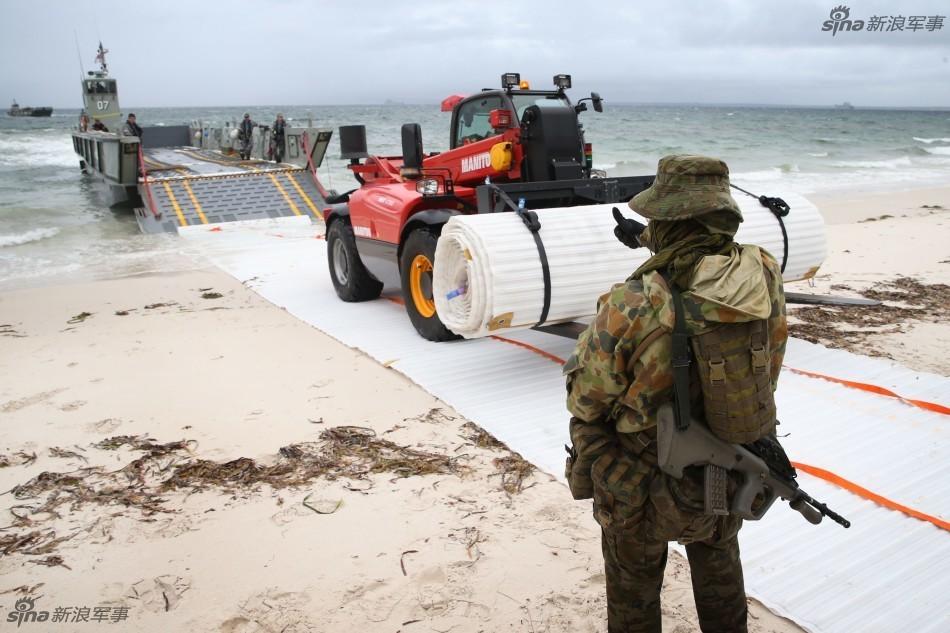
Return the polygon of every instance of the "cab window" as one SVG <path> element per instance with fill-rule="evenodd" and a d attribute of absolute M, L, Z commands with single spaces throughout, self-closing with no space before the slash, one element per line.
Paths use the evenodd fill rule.
<path fill-rule="evenodd" d="M 535 105 L 541 108 L 555 108 L 562 107 L 571 108 L 569 101 L 565 97 L 558 95 L 537 95 L 512 93 L 511 97 L 517 113 L 518 121 L 520 121 L 526 109 L 530 106 Z"/>
<path fill-rule="evenodd" d="M 485 139 L 494 134 L 489 122 L 489 115 L 491 111 L 502 107 L 501 97 L 484 97 L 471 100 L 459 107 L 456 133 L 453 146 L 456 147 Z"/>

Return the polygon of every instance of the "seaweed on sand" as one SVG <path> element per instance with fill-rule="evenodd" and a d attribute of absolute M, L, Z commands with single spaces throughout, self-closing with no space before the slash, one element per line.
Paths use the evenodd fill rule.
<path fill-rule="evenodd" d="M 525 488 L 524 483 L 536 470 L 535 466 L 523 458 L 520 454 L 512 452 L 508 455 L 494 459 L 493 462 L 501 478 L 501 487 L 509 496 L 522 492 Z"/>
<path fill-rule="evenodd" d="M 788 311 L 795 322 L 789 324 L 790 335 L 812 342 L 850 350 L 859 350 L 876 355 L 886 355 L 884 351 L 864 349 L 862 345 L 871 335 L 892 332 L 903 332 L 905 326 L 915 321 L 937 323 L 947 322 L 948 316 L 946 306 L 950 304 L 950 284 L 927 284 L 913 278 L 901 277 L 894 280 L 879 283 L 874 287 L 859 292 L 864 297 L 884 302 L 876 306 L 802 307 Z M 846 285 L 834 285 L 832 290 L 854 290 Z"/>
<path fill-rule="evenodd" d="M 262 465 L 249 458 L 242 458 L 222 463 L 205 460 L 197 460 L 177 466 L 172 474 L 162 485 L 163 489 L 248 486 L 265 483 L 274 488 L 280 488 L 304 485 L 317 478 L 332 480 L 337 478 L 364 479 L 373 474 L 392 473 L 399 477 L 433 474 L 461 474 L 465 469 L 455 458 L 402 446 L 376 436 L 374 431 L 362 427 L 342 426 L 324 430 L 319 437 L 321 441 L 294 444 L 280 448 L 277 461 L 269 465 Z"/>
<path fill-rule="evenodd" d="M 98 465 L 60 473 L 45 471 L 11 490 L 17 504 L 8 509 L 15 519 L 0 537 L 0 555 L 19 553 L 31 555 L 48 555 L 61 543 L 90 528 L 83 528 L 61 537 L 52 529 L 35 529 L 39 524 L 61 518 L 65 511 L 76 512 L 88 506 L 139 510 L 145 521 L 157 513 L 176 513 L 176 509 L 169 507 L 168 495 L 177 490 L 196 491 L 215 488 L 227 491 L 254 490 L 262 483 L 276 489 L 309 485 L 316 479 L 334 480 L 338 478 L 367 479 L 372 475 L 390 473 L 399 478 L 431 474 L 465 474 L 469 469 L 456 458 L 399 445 L 378 437 L 372 429 L 346 426 L 323 430 L 318 441 L 287 445 L 280 449 L 273 463 L 263 464 L 245 457 L 223 462 L 192 458 L 190 452 L 192 441 L 158 443 L 144 436 L 115 436 L 94 445 L 103 450 L 115 450 L 125 445 L 145 454 L 116 470 L 108 470 Z"/>

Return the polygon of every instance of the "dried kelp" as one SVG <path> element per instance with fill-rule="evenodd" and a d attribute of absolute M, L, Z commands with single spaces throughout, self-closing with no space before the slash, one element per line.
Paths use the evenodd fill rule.
<path fill-rule="evenodd" d="M 793 320 L 789 325 L 789 335 L 812 342 L 877 355 L 887 355 L 883 351 L 866 349 L 862 344 L 871 336 L 876 334 L 904 332 L 906 326 L 915 322 L 945 323 L 949 316 L 945 307 L 950 304 L 950 284 L 927 284 L 913 278 L 901 277 L 859 292 L 864 297 L 886 302 L 876 306 L 798 307 L 788 311 Z M 848 285 L 832 285 L 832 290 L 854 291 Z"/>
<path fill-rule="evenodd" d="M 102 450 L 116 450 L 124 446 L 145 453 L 116 471 L 95 466 L 59 473 L 46 471 L 12 489 L 13 497 L 20 503 L 8 509 L 14 517 L 12 528 L 24 528 L 29 531 L 0 536 L 0 554 L 48 555 L 60 543 L 80 532 L 59 538 L 54 531 L 34 529 L 38 524 L 61 517 L 66 510 L 74 512 L 87 505 L 138 510 L 144 520 L 158 513 L 175 513 L 168 505 L 168 496 L 172 491 L 218 489 L 233 492 L 252 490 L 263 484 L 275 489 L 309 485 L 316 479 L 368 479 L 371 475 L 387 473 L 400 478 L 428 474 L 464 474 L 468 469 L 455 458 L 400 445 L 378 437 L 372 429 L 348 426 L 327 429 L 320 434 L 319 441 L 288 445 L 280 449 L 273 463 L 263 464 L 245 457 L 223 462 L 191 458 L 192 441 L 158 443 L 146 436 L 115 436 L 93 445 Z"/>
<path fill-rule="evenodd" d="M 317 478 L 334 479 L 340 478 L 363 479 L 372 474 L 391 473 L 399 477 L 432 474 L 460 474 L 465 468 L 452 457 L 401 446 L 376 436 L 374 431 L 360 427 L 345 426 L 326 429 L 321 433 L 319 442 L 293 444 L 280 449 L 277 460 L 271 465 L 259 464 L 250 458 L 241 458 L 222 463 L 205 460 L 197 460 L 177 466 L 171 476 L 163 484 L 163 488 L 190 488 L 250 486 L 263 483 L 278 488 L 304 485 Z"/>
<path fill-rule="evenodd" d="M 517 453 L 510 453 L 512 454 L 494 459 L 493 463 L 501 478 L 501 488 L 509 495 L 520 493 L 525 488 L 524 483 L 536 470 L 535 466 L 530 463 Z"/>
<path fill-rule="evenodd" d="M 471 443 L 480 448 L 492 450 L 510 450 L 505 444 L 477 425 L 471 422 L 467 422 L 460 427 L 465 433 L 464 438 Z"/>

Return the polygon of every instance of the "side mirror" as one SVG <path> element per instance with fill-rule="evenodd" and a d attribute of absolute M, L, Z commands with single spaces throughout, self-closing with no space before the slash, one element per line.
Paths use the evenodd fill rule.
<path fill-rule="evenodd" d="M 599 113 L 603 112 L 603 101 L 600 95 L 596 92 L 591 92 L 591 99 L 593 106 L 594 110 Z"/>
<path fill-rule="evenodd" d="M 421 169 L 424 157 L 422 139 L 421 126 L 416 123 L 407 123 L 402 126 L 401 131 L 403 167 L 404 169 L 417 171 Z"/>

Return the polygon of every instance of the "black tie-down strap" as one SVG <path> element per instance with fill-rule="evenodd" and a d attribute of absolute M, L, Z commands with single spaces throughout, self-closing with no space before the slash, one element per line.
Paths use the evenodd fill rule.
<path fill-rule="evenodd" d="M 690 377 L 689 371 L 690 363 L 689 337 L 686 328 L 683 302 L 681 293 L 667 275 L 660 273 L 673 297 L 674 317 L 674 327 L 672 333 L 671 361 L 673 377 L 674 401 L 674 410 L 677 428 L 682 431 L 686 430 L 690 423 L 690 389 L 689 385 Z"/>
<path fill-rule="evenodd" d="M 549 313 L 551 301 L 551 279 L 549 263 L 543 241 L 540 235 L 541 224 L 536 212 L 524 209 L 522 204 L 516 204 L 501 188 L 489 183 L 487 186 L 499 197 L 493 210 L 495 212 L 501 211 L 506 207 L 517 214 L 531 233 L 537 249 L 541 265 L 543 281 L 543 304 L 539 319 L 534 327 L 542 326 L 546 321 Z"/>
<path fill-rule="evenodd" d="M 764 196 L 765 195 L 758 196 L 735 185 L 730 183 L 730 186 L 758 200 L 761 205 L 769 209 L 777 219 L 782 233 L 783 241 L 783 256 L 780 270 L 784 273 L 787 264 L 789 252 L 789 241 L 787 231 L 783 218 L 789 214 L 790 210 L 790 206 L 781 198 Z"/>

